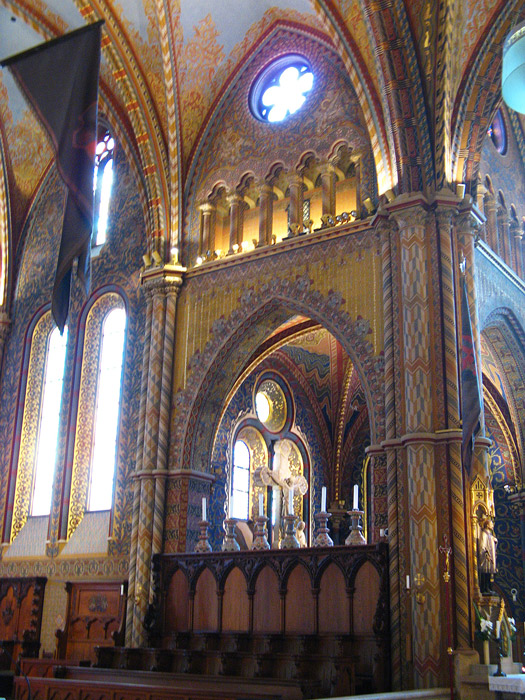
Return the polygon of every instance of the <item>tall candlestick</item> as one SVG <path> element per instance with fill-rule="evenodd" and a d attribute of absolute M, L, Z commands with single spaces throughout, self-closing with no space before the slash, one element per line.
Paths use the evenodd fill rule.
<path fill-rule="evenodd" d="M 353 496 L 353 510 L 358 510 L 358 485 L 356 484 L 354 485 Z"/>
<path fill-rule="evenodd" d="M 326 487 L 324 486 L 322 487 L 321 498 L 321 512 L 326 512 Z"/>
<path fill-rule="evenodd" d="M 202 497 L 202 521 L 206 521 L 207 512 L 206 511 L 206 497 Z"/>
<path fill-rule="evenodd" d="M 264 497 L 263 493 L 259 493 L 259 517 L 264 515 Z"/>
<path fill-rule="evenodd" d="M 293 495 L 293 489 L 289 489 L 289 494 L 288 511 L 289 515 L 294 515 Z"/>
<path fill-rule="evenodd" d="M 500 639 L 501 621 L 502 620 L 497 620 L 496 623 L 496 638 L 499 639 Z"/>

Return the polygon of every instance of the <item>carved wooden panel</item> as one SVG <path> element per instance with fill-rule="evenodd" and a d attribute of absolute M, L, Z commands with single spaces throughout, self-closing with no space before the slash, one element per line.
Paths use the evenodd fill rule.
<path fill-rule="evenodd" d="M 121 628 L 124 616 L 125 598 L 121 593 L 121 582 L 80 582 L 66 585 L 68 592 L 68 609 L 65 629 L 63 635 L 58 635 L 59 641 L 57 652 L 58 656 L 72 662 L 89 661 L 94 662 L 96 658 L 94 650 L 96 646 L 114 646 L 113 635 L 118 633 Z"/>
<path fill-rule="evenodd" d="M 260 572 L 255 582 L 253 627 L 263 633 L 276 633 L 281 631 L 280 598 L 277 574 L 271 567 L 264 567 Z"/>
<path fill-rule="evenodd" d="M 244 576 L 239 568 L 234 568 L 227 577 L 224 589 L 222 611 L 222 631 L 236 631 L 249 632 L 249 600 Z"/>
<path fill-rule="evenodd" d="M 186 577 L 183 572 L 179 570 L 174 575 L 170 582 L 166 599 L 166 624 L 169 631 L 187 631 L 189 628 L 189 602 L 188 583 Z"/>
<path fill-rule="evenodd" d="M 38 656 L 40 645 L 40 638 L 43 604 L 44 590 L 47 579 L 43 578 L 24 578 L 0 579 L 0 642 L 7 653 L 0 654 L 0 669 L 14 669 L 17 660 L 20 655 L 33 657 Z"/>
<path fill-rule="evenodd" d="M 298 564 L 291 572 L 287 582 L 287 586 L 285 602 L 285 632 L 297 634 L 312 634 L 316 632 L 315 627 L 315 602 L 312 593 L 312 583 L 308 572 L 305 566 Z"/>
<path fill-rule="evenodd" d="M 349 602 L 343 574 L 336 564 L 330 563 L 322 576 L 319 594 L 319 631 L 321 634 L 326 633 L 343 633 L 350 628 L 349 606 Z"/>

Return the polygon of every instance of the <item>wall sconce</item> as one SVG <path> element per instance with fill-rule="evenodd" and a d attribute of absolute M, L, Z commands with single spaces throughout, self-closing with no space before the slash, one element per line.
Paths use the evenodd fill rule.
<path fill-rule="evenodd" d="M 178 247 L 175 246 L 170 249 L 170 253 L 171 257 L 170 260 L 170 264 L 174 265 L 178 263 Z"/>
<path fill-rule="evenodd" d="M 152 252 L 152 256 L 154 261 L 157 266 L 160 266 L 162 263 L 162 258 L 159 252 L 155 250 Z"/>
<path fill-rule="evenodd" d="M 371 215 L 374 209 L 374 206 L 370 197 L 367 197 L 363 202 L 363 203 L 366 208 L 368 214 Z"/>
<path fill-rule="evenodd" d="M 466 185 L 463 183 L 460 183 L 456 184 L 456 195 L 462 200 L 463 200 L 465 195 Z"/>
<path fill-rule="evenodd" d="M 426 594 L 421 591 L 425 581 L 425 577 L 421 574 L 418 573 L 415 578 L 415 584 L 416 590 L 415 594 L 416 602 L 421 605 L 426 602 Z"/>
<path fill-rule="evenodd" d="M 391 203 L 395 198 L 395 194 L 393 190 L 391 189 L 389 189 L 384 193 L 387 199 L 388 203 Z"/>
<path fill-rule="evenodd" d="M 142 257 L 144 264 L 145 267 L 147 268 L 151 266 L 152 262 L 150 255 L 147 253 L 142 256 Z"/>

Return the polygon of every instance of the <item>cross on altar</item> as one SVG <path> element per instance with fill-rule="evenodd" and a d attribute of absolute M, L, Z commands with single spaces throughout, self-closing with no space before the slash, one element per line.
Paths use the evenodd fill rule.
<path fill-rule="evenodd" d="M 275 519 L 274 526 L 273 548 L 279 547 L 279 535 L 281 528 L 282 517 L 286 514 L 291 493 L 293 499 L 298 493 L 302 496 L 308 491 L 308 483 L 304 476 L 293 474 L 290 467 L 291 455 L 291 446 L 288 441 L 284 440 L 275 443 L 272 469 L 263 466 L 259 473 L 260 480 L 264 486 L 272 486 Z"/>

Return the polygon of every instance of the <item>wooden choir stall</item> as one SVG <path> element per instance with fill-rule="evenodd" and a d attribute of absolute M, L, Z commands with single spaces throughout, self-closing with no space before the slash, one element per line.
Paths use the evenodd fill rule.
<path fill-rule="evenodd" d="M 33 691 L 47 698 L 52 687 L 54 700 L 98 697 L 109 700 L 117 689 L 121 700 L 142 699 L 239 698 L 314 698 L 390 690 L 388 556 L 388 544 L 369 545 L 250 551 L 168 554 L 154 556 L 155 599 L 147 617 L 149 648 L 99 647 L 95 667 L 85 668 L 50 662 L 46 670 L 28 661 L 25 667 Z M 17 678 L 17 698 L 27 699 L 27 685 Z"/>

